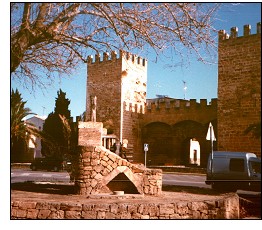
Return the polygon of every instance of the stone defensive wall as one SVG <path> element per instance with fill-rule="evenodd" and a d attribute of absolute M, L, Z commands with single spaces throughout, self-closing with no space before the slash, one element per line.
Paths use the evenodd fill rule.
<path fill-rule="evenodd" d="M 254 136 L 252 132 L 246 133 L 246 131 L 255 124 L 261 125 L 261 22 L 258 22 L 255 29 L 251 34 L 251 25 L 243 25 L 243 36 L 239 35 L 237 27 L 232 27 L 229 35 L 223 30 L 219 30 L 218 57 L 218 110 L 217 119 L 218 129 L 217 142 L 218 150 L 223 151 L 231 150 L 232 151 L 242 151 L 253 152 L 260 156 L 261 156 L 261 139 Z"/>
<path fill-rule="evenodd" d="M 207 104 L 207 99 L 200 99 L 200 103 L 197 102 L 196 99 L 185 100 L 179 99 L 174 99 L 164 98 L 162 99 L 157 99 L 147 100 L 147 105 L 145 114 L 147 115 L 143 117 L 143 123 L 145 124 L 158 121 L 165 122 L 169 124 L 174 124 L 180 121 L 191 120 L 199 122 L 203 124 L 208 122 L 217 118 L 217 98 L 211 99 L 211 103 Z"/>
<path fill-rule="evenodd" d="M 173 99 L 165 98 L 161 98 L 159 99 L 148 99 L 147 102 L 147 110 L 152 113 L 153 112 L 160 110 L 178 109 L 197 109 L 195 108 L 202 109 L 216 109 L 217 107 L 217 100 L 216 98 L 212 99 L 210 104 L 207 104 L 207 99 L 200 99 L 200 103 L 197 102 L 196 99 L 185 100 L 181 99 Z"/>
<path fill-rule="evenodd" d="M 190 108 L 193 112 L 195 109 L 204 110 L 216 110 L 217 108 L 217 98 L 212 98 L 209 104 L 206 99 L 200 99 L 200 100 L 199 104 L 196 99 L 185 100 L 181 99 L 165 98 L 161 98 L 159 99 L 147 99 L 146 106 L 146 112 L 144 111 L 143 106 L 139 106 L 136 104 L 123 102 L 123 107 L 125 111 L 128 111 L 136 113 L 166 113 L 179 110 L 184 110 L 190 112 Z"/>
<path fill-rule="evenodd" d="M 55 193 L 52 200 L 39 201 L 36 197 L 28 201 L 13 199 L 11 203 L 11 219 L 239 219 L 239 199 L 237 194 L 229 194 L 221 198 L 197 199 L 195 194 L 191 200 L 169 196 L 167 197 L 154 197 L 154 199 L 149 199 L 145 197 L 134 196 L 114 196 L 114 197 L 90 195 L 89 197 L 83 197 L 80 202 L 78 196 L 78 200 L 72 195 L 61 201 L 56 200 L 56 196 Z"/>

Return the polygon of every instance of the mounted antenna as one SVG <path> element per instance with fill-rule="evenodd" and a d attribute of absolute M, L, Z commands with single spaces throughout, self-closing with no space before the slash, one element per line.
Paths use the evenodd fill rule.
<path fill-rule="evenodd" d="M 184 99 L 186 99 L 186 91 L 187 89 L 186 82 L 182 80 L 184 85 L 184 89 L 183 87 L 184 91 Z"/>

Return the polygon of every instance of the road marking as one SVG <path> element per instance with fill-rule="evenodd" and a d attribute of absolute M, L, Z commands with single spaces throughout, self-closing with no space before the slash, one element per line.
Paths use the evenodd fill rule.
<path fill-rule="evenodd" d="M 22 173 L 21 176 L 29 176 L 31 174 L 29 173 Z"/>
<path fill-rule="evenodd" d="M 50 174 L 42 174 L 43 177 L 52 177 L 54 175 Z"/>

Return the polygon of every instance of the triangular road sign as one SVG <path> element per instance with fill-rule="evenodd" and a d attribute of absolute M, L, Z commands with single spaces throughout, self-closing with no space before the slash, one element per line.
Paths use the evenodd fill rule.
<path fill-rule="evenodd" d="M 206 139 L 207 140 L 216 141 L 215 135 L 214 134 L 214 130 L 212 125 L 210 121 L 207 134 Z"/>

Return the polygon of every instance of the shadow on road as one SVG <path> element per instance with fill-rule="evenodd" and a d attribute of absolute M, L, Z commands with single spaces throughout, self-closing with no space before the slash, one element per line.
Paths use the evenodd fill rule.
<path fill-rule="evenodd" d="M 11 190 L 25 191 L 30 192 L 41 193 L 52 194 L 67 195 L 72 194 L 76 194 L 76 189 L 74 184 L 64 184 L 46 183 L 24 182 L 20 182 L 16 183 L 12 183 L 11 186 Z M 187 186 L 167 185 L 163 185 L 162 190 L 165 191 L 189 193 L 194 194 L 212 195 L 216 195 L 223 194 L 207 188 L 200 188 Z"/>
<path fill-rule="evenodd" d="M 219 195 L 224 193 L 222 192 L 217 191 L 207 188 L 203 188 L 190 186 L 186 186 L 170 185 L 163 185 L 162 188 L 163 191 L 180 192 L 196 194 L 211 195 Z"/>
<path fill-rule="evenodd" d="M 64 185 L 58 184 L 42 184 L 31 182 L 25 182 L 21 183 L 12 183 L 11 186 L 11 190 L 15 190 L 22 191 L 38 193 L 54 194 L 65 195 L 76 194 L 76 190 L 74 185 L 68 185 L 62 184 Z"/>

